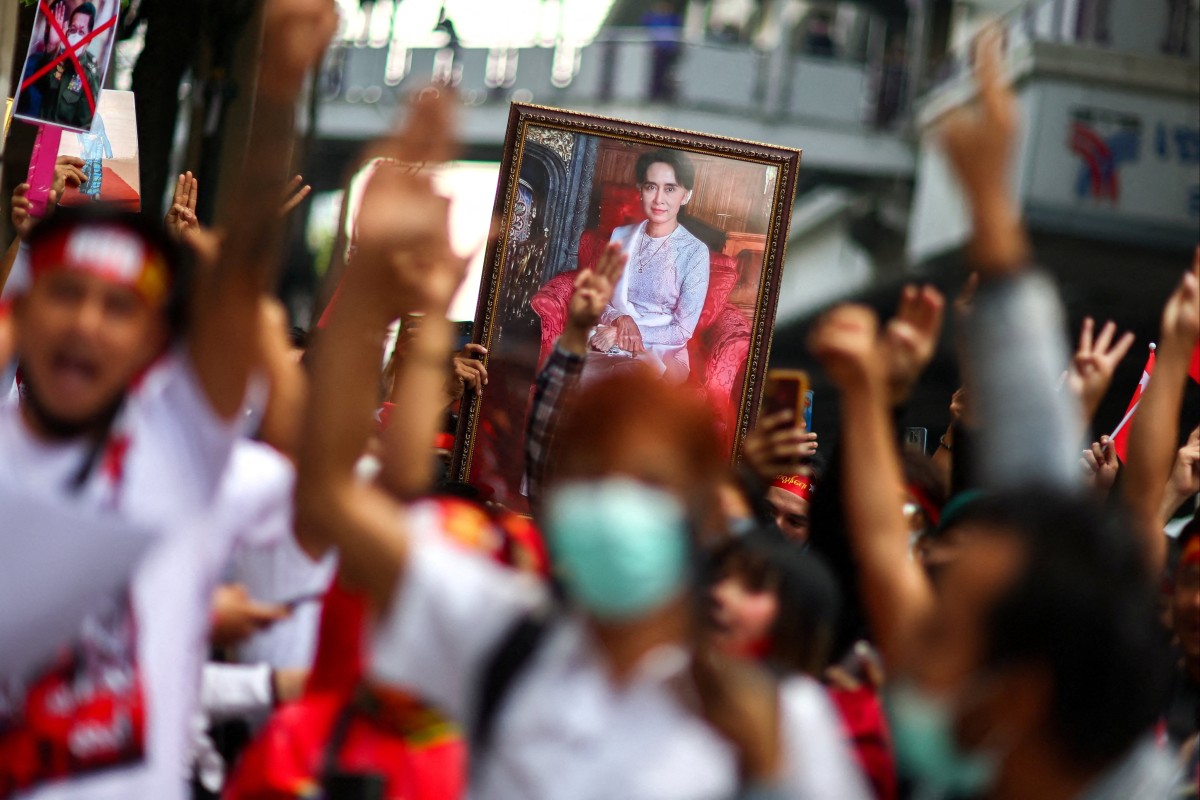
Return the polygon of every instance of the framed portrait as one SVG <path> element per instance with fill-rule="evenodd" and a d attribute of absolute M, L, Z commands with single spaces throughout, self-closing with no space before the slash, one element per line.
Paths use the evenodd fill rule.
<path fill-rule="evenodd" d="M 702 394 L 710 403 L 721 440 L 733 462 L 755 417 L 765 372 L 801 151 L 524 104 L 512 105 L 494 210 L 501 229 L 486 253 L 474 326 L 474 340 L 486 346 L 489 381 L 482 397 L 463 398 L 450 477 L 475 486 L 492 499 L 518 511 L 527 512 L 524 438 L 535 376 L 563 330 L 576 272 L 593 265 L 609 242 L 619 242 L 629 258 L 623 276 L 592 337 L 583 379 L 639 361 L 666 380 Z M 614 340 L 613 327 L 629 332 L 635 323 L 641 346 L 627 336 Z"/>
<path fill-rule="evenodd" d="M 113 207 L 135 212 L 140 210 L 139 156 L 134 93 L 130 91 L 106 90 L 100 100 L 89 131 L 65 135 L 61 138 L 58 155 L 80 157 L 84 162 L 82 170 L 87 180 L 78 186 L 68 185 L 59 201 L 59 205 L 70 206 L 102 201 Z"/>
<path fill-rule="evenodd" d="M 47 124 L 84 132 L 90 131 L 97 110 L 117 31 L 120 0 L 40 0 L 26 57 L 22 63 L 16 98 L 15 117 L 29 122 Z"/>

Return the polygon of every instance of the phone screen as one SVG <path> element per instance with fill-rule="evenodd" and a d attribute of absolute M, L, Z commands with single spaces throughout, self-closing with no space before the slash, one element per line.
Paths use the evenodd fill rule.
<path fill-rule="evenodd" d="M 906 450 L 914 453 L 924 455 L 926 452 L 928 433 L 927 429 L 923 427 L 908 427 L 904 429 L 903 441 L 903 445 Z"/>
<path fill-rule="evenodd" d="M 799 425 L 801 421 L 806 419 L 805 408 L 807 396 L 809 394 L 807 373 L 795 370 L 770 370 L 767 375 L 762 402 L 762 414 L 770 416 L 786 410 L 792 412 L 794 423 Z"/>

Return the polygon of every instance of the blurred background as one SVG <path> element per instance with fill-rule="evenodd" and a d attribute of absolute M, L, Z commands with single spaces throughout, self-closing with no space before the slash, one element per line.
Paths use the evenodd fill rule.
<path fill-rule="evenodd" d="M 456 199 L 455 230 L 466 246 L 477 243 L 490 218 L 511 100 L 804 149 L 770 359 L 772 366 L 810 367 L 803 340 L 814 316 L 835 299 L 858 299 L 889 313 L 904 282 L 931 282 L 953 295 L 964 280 L 959 252 L 968 232 L 963 200 L 937 150 L 936 123 L 943 114 L 971 100 L 971 42 L 983 23 L 999 19 L 1024 119 L 1015 185 L 1040 263 L 1061 281 L 1070 319 L 1064 334 L 1075 338 L 1084 314 L 1113 319 L 1139 336 L 1097 418 L 1098 433 L 1112 430 L 1136 386 L 1164 299 L 1190 260 L 1200 227 L 1200 3 L 1194 0 L 866 0 L 835 2 L 793 0 L 340 0 L 342 27 L 304 101 L 303 140 L 294 160 L 315 191 L 291 220 L 287 258 L 278 289 L 297 325 L 308 327 L 323 306 L 338 266 L 340 196 L 363 146 L 394 123 L 407 93 L 436 79 L 456 84 L 462 99 L 462 156 L 439 180 Z M 200 218 L 213 225 L 239 210 L 231 178 L 240 168 L 261 8 L 254 0 L 131 1 L 107 85 L 137 92 L 143 204 L 157 214 L 170 175 L 189 168 L 200 176 Z M 948 326 L 941 352 L 900 424 L 929 428 L 931 449 L 947 423 L 949 398 L 959 383 Z M 34 10 L 10 1 L 0 12 L 0 54 L 11 40 L 13 61 L 0 69 L 9 81 L 28 44 Z M 34 129 L 14 122 L 4 154 L 4 197 L 25 176 Z M 815 373 L 814 429 L 831 439 L 837 433 L 830 391 Z M 481 257 L 453 310 L 460 320 L 473 319 Z M 1185 408 L 1195 425 L 1200 403 L 1193 385 Z"/>

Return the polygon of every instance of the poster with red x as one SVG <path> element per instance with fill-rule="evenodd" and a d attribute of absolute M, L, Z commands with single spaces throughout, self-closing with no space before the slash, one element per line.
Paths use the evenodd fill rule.
<path fill-rule="evenodd" d="M 116 33 L 120 0 L 38 0 L 38 12 L 18 85 L 15 117 L 31 122 L 54 125 L 78 131 L 89 131 L 97 108 Z"/>

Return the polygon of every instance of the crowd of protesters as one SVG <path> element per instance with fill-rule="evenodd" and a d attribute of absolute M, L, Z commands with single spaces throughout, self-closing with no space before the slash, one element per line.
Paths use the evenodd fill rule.
<path fill-rule="evenodd" d="M 942 143 L 969 201 L 973 226 L 963 295 L 953 305 L 965 386 L 951 400 L 952 422 L 933 458 L 903 453 L 894 420 L 932 358 L 948 304 L 934 287 L 906 287 L 890 320 L 855 304 L 830 308 L 813 329 L 808 349 L 837 389 L 842 431 L 830 453 L 789 413 L 759 417 L 735 469 L 722 454 L 710 408 L 694 393 L 635 371 L 580 384 L 589 339 L 626 266 L 616 245 L 576 278 L 564 330 L 533 385 L 523 461 L 533 518 L 516 515 L 445 475 L 446 410 L 489 381 L 479 344 L 454 353 L 455 326 L 445 316 L 467 268 L 449 242 L 449 205 L 424 167 L 455 156 L 453 92 L 434 87 L 413 97 L 402 129 L 371 146 L 385 160 L 364 191 L 351 262 L 323 325 L 309 336 L 289 335 L 285 311 L 271 296 L 281 225 L 306 190 L 285 181 L 295 101 L 337 24 L 332 2 L 269 0 L 238 212 L 221 232 L 198 224 L 196 179 L 180 174 L 165 221 L 102 207 L 54 209 L 55 194 L 87 177 L 65 158 L 43 219 L 32 217 L 28 185 L 17 187 L 10 208 L 18 238 L 6 254 L 0 324 L 0 602 L 0 798 L 612 798 L 616 800 L 934 798 L 1085 800 L 1197 797 L 1200 674 L 1200 431 L 1181 430 L 1182 402 L 1200 337 L 1200 252 L 1163 306 L 1155 367 L 1123 445 L 1090 434 L 1093 416 L 1133 338 L 1087 321 L 1073 359 L 1062 337 L 1062 309 L 1054 281 L 1036 269 L 1009 182 L 1019 117 L 993 33 L 980 39 L 977 104 L 946 119 Z M 383 357 L 389 325 L 412 319 L 391 356 Z"/>

